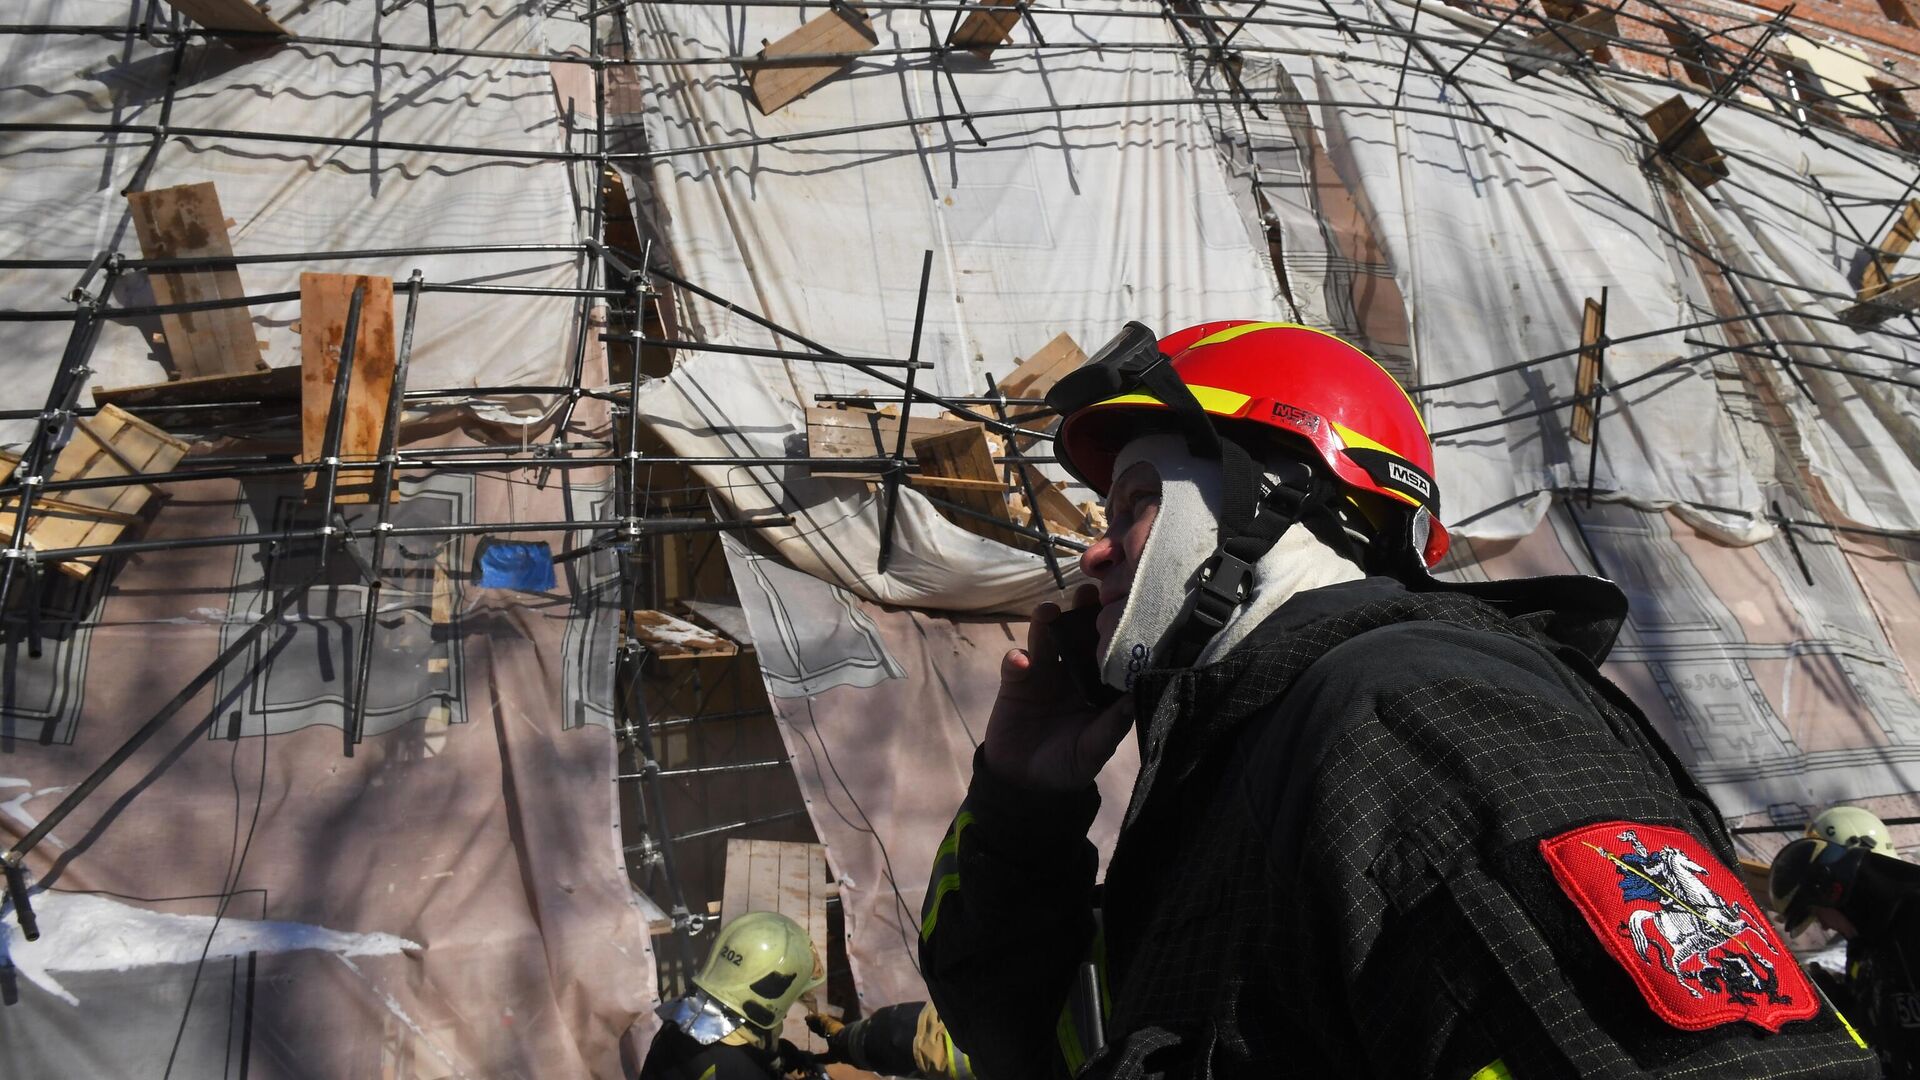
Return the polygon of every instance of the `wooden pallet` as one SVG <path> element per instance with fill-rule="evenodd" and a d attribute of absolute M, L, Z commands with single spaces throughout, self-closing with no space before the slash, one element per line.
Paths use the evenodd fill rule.
<path fill-rule="evenodd" d="M 112 405 L 91 418 L 76 418 L 74 435 L 57 457 L 49 479 L 59 481 L 171 471 L 188 450 L 188 444 Z M 54 492 L 34 498 L 29 516 L 27 543 L 36 550 L 47 551 L 115 543 L 127 527 L 139 523 L 139 513 L 158 490 L 141 484 Z M 61 573 L 84 580 L 98 565 L 98 556 L 55 563 Z M 0 484 L 11 479 L 21 460 L 17 455 L 0 452 Z M 10 499 L 0 504 L 0 521 L 11 523 L 20 503 Z"/>
<path fill-rule="evenodd" d="M 362 284 L 366 287 L 356 337 L 338 455 L 347 462 L 376 460 L 388 410 L 388 394 L 403 390 L 393 386 L 396 359 L 391 278 L 373 276 L 303 273 L 301 279 L 302 396 L 302 463 L 322 461 L 334 386 L 353 291 Z M 343 505 L 372 501 L 375 472 L 369 468 L 340 471 L 334 501 Z M 312 471 L 303 479 L 310 498 L 320 496 L 323 474 Z M 397 484 L 390 497 L 399 498 Z"/>
<path fill-rule="evenodd" d="M 866 409 L 807 408 L 807 454 L 815 458 L 890 458 L 897 443 L 900 421 L 897 416 Z M 908 448 L 918 439 L 977 428 L 973 422 L 929 417 L 910 417 L 907 422 Z M 871 479 L 881 475 L 871 468 L 837 470 L 829 466 L 814 465 L 812 475 Z"/>
<path fill-rule="evenodd" d="M 756 106 L 768 116 L 850 67 L 857 58 L 877 44 L 877 36 L 863 10 L 857 4 L 837 4 L 788 35 L 762 49 L 754 60 L 744 63 Z M 811 57 L 804 60 L 784 57 Z"/>
<path fill-rule="evenodd" d="M 981 6 L 972 11 L 947 40 L 948 47 L 966 49 L 981 59 L 988 59 L 999 44 L 1005 41 L 1021 16 L 1017 0 L 978 0 Z"/>
<path fill-rule="evenodd" d="M 942 477 L 973 482 L 940 492 L 941 499 L 985 515 L 989 520 L 939 507 L 941 512 L 960 527 L 988 539 L 1015 546 L 1030 546 L 1033 541 L 1013 528 L 1007 501 L 1007 487 L 999 478 L 983 428 L 969 424 L 965 430 L 914 440 L 913 446 L 920 465 L 920 481 Z"/>
<path fill-rule="evenodd" d="M 1903 278 L 1876 292 L 1872 296 L 1843 310 L 1839 316 L 1842 321 L 1857 327 L 1871 326 L 1892 317 L 1920 310 L 1920 275 Z"/>
<path fill-rule="evenodd" d="M 806 929 L 821 961 L 824 965 L 828 950 L 827 901 L 838 894 L 838 885 L 829 877 L 823 844 L 731 838 L 727 845 L 721 914 L 723 925 L 745 913 L 765 911 L 780 913 Z M 799 1012 L 787 1016 L 783 1036 L 805 1048 L 810 1035 Z M 810 1000 L 825 1004 L 824 986 Z"/>
<path fill-rule="evenodd" d="M 228 226 L 213 182 L 207 182 L 128 194 L 129 208 L 144 258 L 151 259 L 233 256 Z M 184 379 L 251 372 L 264 367 L 249 310 L 244 305 L 160 315 L 162 330 L 177 376 Z M 237 268 L 230 264 L 189 270 L 152 272 L 148 277 L 157 303 L 165 305 L 245 297 L 246 293 Z"/>

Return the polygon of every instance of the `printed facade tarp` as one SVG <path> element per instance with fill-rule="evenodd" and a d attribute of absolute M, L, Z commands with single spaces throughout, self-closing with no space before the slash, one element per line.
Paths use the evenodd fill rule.
<path fill-rule="evenodd" d="M 651 1002 L 654 963 L 637 897 L 626 881 L 614 788 L 614 744 L 606 721 L 612 645 L 603 575 L 584 559 L 544 596 L 473 587 L 471 540 L 411 537 L 388 544 L 374 644 L 365 741 L 345 757 L 343 725 L 368 591 L 352 559 L 336 550 L 321 577 L 311 556 L 258 545 L 151 552 L 97 572 L 111 587 L 76 586 L 53 574 L 50 587 L 73 590 L 70 621 L 43 621 L 40 657 L 21 634 L 1 647 L 16 690 L 0 732 L 0 839 L 9 844 L 261 617 L 269 595 L 292 591 L 295 601 L 46 840 L 32 858 L 43 936 L 28 943 L 9 913 L 0 946 L 7 1002 L 0 1010 L 0 1071 L 10 1076 L 99 1075 L 223 1075 L 587 1076 L 619 1072 L 622 1035 Z M 589 517 L 602 493 L 580 471 L 544 490 L 492 478 L 438 475 L 404 485 L 396 511 L 448 524 Z M 148 531 L 156 540 L 252 532 L 266 507 L 280 529 L 317 524 L 287 485 L 201 481 L 177 488 Z M 346 516 L 365 535 L 373 513 L 363 505 Z"/>

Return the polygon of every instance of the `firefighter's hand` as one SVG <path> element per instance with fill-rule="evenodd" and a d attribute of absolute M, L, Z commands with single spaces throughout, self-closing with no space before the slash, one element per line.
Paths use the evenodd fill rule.
<path fill-rule="evenodd" d="M 1043 602 L 1033 612 L 1027 649 L 1010 650 L 1002 660 L 1000 689 L 988 725 L 984 745 L 986 765 L 999 779 L 1024 788 L 1063 791 L 1077 790 L 1092 782 L 1112 755 L 1133 722 L 1133 698 L 1128 694 L 1102 710 L 1089 706 L 1059 660 L 1049 624 L 1062 613 L 1058 605 Z M 1075 608 L 1098 606 L 1098 588 L 1087 584 L 1076 591 Z"/>
<path fill-rule="evenodd" d="M 816 1035 L 824 1039 L 829 1038 L 838 1033 L 844 1026 L 843 1022 L 824 1014 L 810 1011 L 805 1020 L 806 1026 Z"/>

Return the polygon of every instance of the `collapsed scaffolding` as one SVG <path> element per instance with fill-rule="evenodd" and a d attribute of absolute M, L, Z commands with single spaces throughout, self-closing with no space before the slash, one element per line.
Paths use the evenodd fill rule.
<path fill-rule="evenodd" d="M 1502 56 L 1516 80 L 1559 70 L 1636 139 L 1648 168 L 1703 189 L 1737 180 L 1736 165 L 1805 186 L 1841 221 L 1865 204 L 1883 211 L 1882 224 L 1841 238 L 1864 254 L 1851 294 L 1772 279 L 1725 257 L 1673 200 L 1674 217 L 1648 220 L 1722 285 L 1724 309 L 1712 317 L 1610 337 L 1601 296 L 1560 349 L 1425 383 L 1409 355 L 1403 368 L 1417 402 L 1504 374 L 1568 362 L 1579 364 L 1578 391 L 1522 414 L 1432 432 L 1439 442 L 1531 416 L 1570 427 L 1589 451 L 1583 482 L 1551 493 L 1592 499 L 1614 494 L 1596 478 L 1603 419 L 1622 392 L 1724 356 L 1772 367 L 1813 402 L 1800 370 L 1825 371 L 1913 391 L 1920 382 L 1858 368 L 1858 361 L 1920 367 L 1902 353 L 1775 336 L 1767 321 L 1780 316 L 1875 332 L 1920 347 L 1920 278 L 1896 273 L 1920 220 L 1920 170 L 1897 176 L 1863 153 L 1849 123 L 1871 120 L 1905 146 L 1910 125 L 1856 98 L 1813 99 L 1794 72 L 1763 63 L 1770 41 L 1802 32 L 1789 16 L 1702 33 L 1690 29 L 1695 8 L 1652 1 L 1652 17 L 1620 9 L 1483 7 L 1492 27 L 1471 43 L 1404 23 L 1383 5 L 1367 20 L 1322 4 L 1245 3 L 1235 14 L 1172 3 L 1100 14 L 1167 25 L 1178 42 L 1050 42 L 1037 20 L 1085 13 L 1068 5 L 881 2 L 826 6 L 784 48 L 693 59 L 642 56 L 629 15 L 647 4 L 615 3 L 585 11 L 585 52 L 522 53 L 442 45 L 436 0 L 425 0 L 426 42 L 297 38 L 311 48 L 514 60 L 588 69 L 594 123 L 567 122 L 561 152 L 168 125 L 187 50 L 203 43 L 258 49 L 284 40 L 282 31 L 186 22 L 151 3 L 137 26 L 11 26 L 6 33 L 144 41 L 172 52 L 160 123 L 0 124 L 0 132 L 150 139 L 127 194 L 139 195 L 168 140 L 253 142 L 560 162 L 583 176 L 585 237 L 579 244 L 471 245 L 133 258 L 109 248 L 84 259 L 9 259 L 0 270 L 78 273 L 64 310 L 5 310 L 0 321 L 72 323 L 45 405 L 0 414 L 37 425 L 0 497 L 11 518 L 0 583 L 10 648 L 40 654 L 37 614 L 48 571 L 77 563 L 107 574 L 115 557 L 196 547 L 259 547 L 318 560 L 311 577 L 280 590 L 262 615 L 2 856 L 11 907 L 29 941 L 35 936 L 27 860 L 38 844 L 141 746 L 273 626 L 334 558 L 349 560 L 368 588 L 356 658 L 343 674 L 343 755 L 362 743 L 386 545 L 401 538 L 553 533 L 584 537 L 555 561 L 611 550 L 619 556 L 616 687 L 631 687 L 670 641 L 642 621 L 653 608 L 638 551 L 657 537 L 790 526 L 792 516 L 725 517 L 701 501 L 660 513 L 649 469 L 733 466 L 867 477 L 879 486 L 883 507 L 876 575 L 887 572 L 903 486 L 970 531 L 1039 554 L 1058 587 L 1097 521 L 1082 508 L 1077 524 L 1046 476 L 1044 379 L 989 381 L 971 396 L 931 392 L 918 378 L 934 253 L 922 260 L 911 348 L 904 357 L 846 354 L 673 270 L 648 235 L 623 244 L 609 238 L 609 201 L 620 172 L 699 153 L 779 145 L 896 129 L 956 125 L 984 147 L 980 122 L 1155 105 L 1216 111 L 1385 110 L 1447 118 L 1525 142 L 1476 102 L 1470 58 Z M 305 290 L 135 305 L 109 303 L 125 275 L 192 277 L 259 264 L 298 265 L 504 252 L 566 255 L 580 264 L 573 287 L 516 286 L 360 276 L 330 284 L 336 313 L 328 323 L 339 329 L 318 409 L 300 409 L 308 453 L 186 455 L 162 467 L 124 463 L 100 475 L 60 476 L 59 461 L 76 434 L 114 452 L 87 424 L 119 414 L 192 434 L 217 430 L 222 418 L 298 398 L 301 387 L 248 370 L 185 377 L 87 407 L 79 401 L 102 325 L 305 300 Z M 866 435 L 864 454 L 676 456 L 643 439 L 642 385 L 705 353 L 851 369 L 888 392 L 813 396 Z M 774 112 L 863 61 L 908 64 L 931 63 L 954 102 L 937 112 L 684 147 L 634 147 L 608 124 L 609 81 L 643 68 L 738 68 L 763 113 Z M 430 295 L 529 295 L 577 302 L 567 380 L 558 384 L 408 387 L 414 317 Z M 163 491 L 171 483 L 252 478 L 299 479 L 317 492 L 304 527 L 207 537 L 37 545 L 35 527 L 85 492 Z M 804 809 L 673 833 L 662 786 L 785 767 L 786 758 L 662 765 L 661 731 L 752 714 L 751 708 L 653 718 L 641 693 L 616 692 L 615 730 L 629 756 L 618 779 L 640 789 L 642 834 L 627 846 L 636 876 L 656 872 L 684 974 L 706 914 L 680 881 L 675 846 L 806 814 Z M 1094 55 L 1135 50 L 1173 52 L 1187 60 L 1193 94 L 1146 101 L 1090 101 L 968 110 L 952 66 L 962 54 Z M 1465 111 L 1396 96 L 1390 104 L 1257 90 L 1242 77 L 1247 59 L 1287 53 L 1242 37 L 1261 26 L 1310 27 L 1399 45 L 1398 79 L 1415 65 L 1457 95 Z M 616 497 L 609 517 L 399 526 L 389 519 L 403 473 L 555 473 L 578 469 L 610 471 Z M 1835 154 L 1904 186 L 1898 198 L 1859 199 L 1751 156 L 1731 157 L 1714 146 L 1707 124 L 1723 108 L 1783 123 Z M 530 446 L 401 447 L 403 414 L 492 395 L 547 397 L 551 438 Z M 1620 25 L 1655 33 L 1680 27 L 1714 85 L 1698 108 L 1676 95 L 1688 84 L 1606 64 L 1601 54 L 1662 54 Z M 725 310 L 786 342 L 778 348 L 719 344 L 669 332 L 662 310 L 677 290 Z M 1816 520 L 1780 510 L 1761 513 L 1708 504 L 1698 509 L 1780 528 L 1811 584 L 1799 546 L 1824 531 L 1920 540 L 1920 534 Z M 1626 377 L 1607 375 L 1608 348 L 1675 333 L 1697 350 Z M 1648 114 L 1628 112 L 1590 77 L 1596 71 L 1677 94 Z M 927 25 L 924 46 L 873 48 L 872 16 L 910 13 Z M 405 295 L 398 346 L 370 362 L 362 325 L 391 316 L 393 290 Z M 1757 303 L 1749 283 L 1791 287 L 1831 305 L 1824 313 Z M 614 439 L 575 438 L 575 410 L 590 401 L 615 411 Z M 610 370 L 624 358 L 625 385 L 595 386 L 589 358 L 594 338 L 605 345 Z M 378 423 L 348 432 L 348 402 L 371 401 Z M 967 460 L 915 444 L 960 431 Z M 983 476 L 974 452 L 976 430 L 1001 440 Z M 916 428 L 914 410 L 938 412 L 964 428 Z M 1581 164 L 1529 143 L 1568 175 L 1592 180 Z M 140 516 L 109 505 L 97 518 L 133 530 Z M 821 10 L 797 0 L 751 0 L 730 6 Z M 1268 221 L 1275 214 L 1257 177 L 1250 193 Z M 1080 354 L 1066 345 L 1045 357 L 1047 370 Z M 350 521 L 346 488 L 365 505 Z M 1287 265 L 1275 226 L 1273 266 Z M 1781 212 L 1826 227 L 1794 206 Z"/>

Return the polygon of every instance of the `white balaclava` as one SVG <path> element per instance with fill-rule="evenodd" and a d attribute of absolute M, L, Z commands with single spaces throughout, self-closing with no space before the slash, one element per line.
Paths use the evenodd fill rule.
<path fill-rule="evenodd" d="M 1152 654 L 1185 605 L 1198 571 L 1219 544 L 1224 482 L 1221 462 L 1193 456 L 1181 434 L 1156 432 L 1129 441 L 1116 458 L 1111 475 L 1116 479 L 1136 463 L 1146 462 L 1158 472 L 1161 486 L 1160 504 L 1115 632 L 1101 661 L 1103 681 L 1117 689 L 1129 689 L 1136 674 L 1162 659 Z M 1208 644 L 1196 663 L 1203 665 L 1217 661 L 1290 597 L 1300 592 L 1363 577 L 1362 571 L 1300 524 L 1290 528 L 1256 565 L 1249 597 Z"/>

